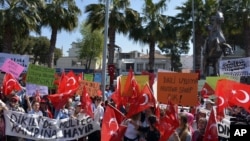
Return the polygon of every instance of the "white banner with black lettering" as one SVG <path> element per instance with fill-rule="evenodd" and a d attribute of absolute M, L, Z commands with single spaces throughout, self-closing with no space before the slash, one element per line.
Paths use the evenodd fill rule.
<path fill-rule="evenodd" d="M 217 129 L 218 135 L 220 139 L 230 139 L 230 127 L 231 121 L 230 123 L 230 118 L 231 117 L 227 116 L 226 117 L 221 120 L 222 121 L 217 121 Z"/>
<path fill-rule="evenodd" d="M 4 112 L 6 127 L 6 135 L 16 136 L 18 137 L 36 140 L 54 140 L 58 139 L 71 140 L 80 138 L 89 134 L 97 130 L 100 130 L 100 125 L 93 121 L 91 117 L 83 117 L 82 119 L 78 119 L 70 118 L 58 120 L 40 116 L 23 113 L 16 112 L 12 111 L 6 111 Z"/>
<path fill-rule="evenodd" d="M 219 69 L 220 75 L 224 75 L 237 76 L 250 76 L 250 57 L 248 57 L 246 58 L 229 59 L 227 60 L 220 60 L 219 65 Z"/>

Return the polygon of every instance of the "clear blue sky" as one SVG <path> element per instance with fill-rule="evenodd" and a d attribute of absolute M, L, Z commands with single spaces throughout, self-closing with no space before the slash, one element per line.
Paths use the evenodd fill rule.
<path fill-rule="evenodd" d="M 67 52 L 70 47 L 71 47 L 71 43 L 76 41 L 81 38 L 81 35 L 79 31 L 79 28 L 76 28 L 75 30 L 69 33 L 69 32 L 62 31 L 58 33 L 56 45 L 56 47 L 61 48 L 63 48 L 63 55 L 66 56 L 69 54 Z M 136 43 L 130 40 L 125 36 L 121 35 L 117 35 L 116 40 L 116 45 L 122 47 L 122 52 L 127 52 L 135 50 L 141 51 L 143 47 L 144 52 L 148 49 L 148 45 L 144 45 L 142 48 L 142 45 L 138 43 Z M 175 10 L 176 6 L 181 6 L 186 0 L 170 0 L 170 2 L 167 2 L 167 10 L 164 14 L 172 16 L 177 15 L 175 14 L 179 11 Z M 87 15 L 88 14 L 83 13 L 85 6 L 92 3 L 96 3 L 99 1 L 97 0 L 76 0 L 77 5 L 78 5 L 82 12 L 82 14 L 79 18 L 79 25 L 83 22 Z M 139 11 L 141 10 L 143 4 L 143 0 L 131 0 L 131 7 L 136 10 Z M 47 36 L 49 40 L 50 38 L 51 33 L 50 29 L 46 28 L 45 27 L 42 31 L 42 35 L 40 36 Z M 157 2 L 159 0 L 154 0 L 154 2 Z M 192 52 L 191 49 L 190 52 Z"/>

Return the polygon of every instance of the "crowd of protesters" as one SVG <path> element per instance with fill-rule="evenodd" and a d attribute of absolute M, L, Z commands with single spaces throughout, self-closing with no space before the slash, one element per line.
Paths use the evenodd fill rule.
<path fill-rule="evenodd" d="M 5 135 L 5 128 L 3 112 L 5 110 L 10 110 L 18 112 L 43 116 L 54 119 L 76 118 L 80 118 L 86 114 L 82 108 L 81 104 L 82 105 L 80 96 L 76 96 L 68 98 L 67 102 L 60 110 L 56 110 L 46 96 L 41 97 L 39 94 L 29 97 L 25 93 L 21 96 L 18 96 L 17 92 L 13 91 L 10 95 L 6 96 L 2 93 L 1 94 L 0 108 L 1 112 L 0 117 L 0 141 L 19 141 L 23 140 L 26 141 L 30 141 L 30 139 L 27 139 L 13 136 Z M 216 99 L 205 98 L 200 98 L 201 104 L 195 108 L 194 107 L 188 108 L 179 107 L 177 114 L 178 120 L 177 127 L 169 137 L 166 141 L 203 141 L 206 128 L 209 116 L 213 106 L 215 106 Z M 148 108 L 141 112 L 133 115 L 124 122 L 127 127 L 122 139 L 124 141 L 159 141 L 162 135 L 157 125 L 161 124 L 160 119 L 166 117 L 166 113 L 168 112 L 169 108 L 167 104 L 160 104 L 160 117 L 158 117 L 156 111 L 156 107 L 152 107 Z M 106 86 L 106 92 L 102 95 L 98 95 L 92 98 L 92 111 L 94 115 L 94 119 L 93 120 L 97 122 L 102 126 L 102 121 L 105 111 L 105 107 L 108 103 L 116 107 L 116 104 L 111 97 L 115 90 L 114 87 Z M 248 113 L 242 108 L 237 106 L 233 106 L 227 109 L 227 114 L 233 117 L 235 121 L 243 122 L 249 121 L 250 117 Z M 90 134 L 86 137 L 79 138 L 78 141 L 101 141 L 101 138 L 106 138 L 101 136 L 101 131 L 99 130 Z M 127 111 L 127 107 L 121 107 L 120 111 L 126 115 Z"/>

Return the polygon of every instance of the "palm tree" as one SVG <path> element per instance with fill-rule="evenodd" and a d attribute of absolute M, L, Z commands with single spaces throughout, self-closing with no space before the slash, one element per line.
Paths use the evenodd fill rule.
<path fill-rule="evenodd" d="M 128 7 L 130 4 L 129 0 L 112 0 L 112 5 L 110 10 L 109 11 L 109 21 L 108 34 L 109 38 L 108 57 L 108 64 L 113 64 L 114 60 L 115 45 L 116 33 L 121 33 L 126 34 L 132 24 L 136 23 L 137 20 L 139 20 L 139 15 L 136 11 L 129 8 Z M 92 31 L 95 30 L 104 29 L 105 13 L 105 6 L 104 4 L 100 2 L 99 4 L 93 4 L 87 5 L 85 9 L 85 13 L 89 13 L 88 14 L 86 21 L 86 25 L 90 25 Z"/>
<path fill-rule="evenodd" d="M 37 27 L 40 22 L 40 17 L 38 14 L 38 7 L 42 7 L 44 5 L 42 0 L 15 0 L 17 1 L 11 0 L 0 0 L 0 20 L 1 18 L 0 24 L 2 28 L 1 32 L 3 43 L 2 51 L 4 52 L 11 53 L 12 51 L 12 43 L 18 38 L 22 38 L 26 36 L 28 36 L 30 31 L 39 31 Z"/>
<path fill-rule="evenodd" d="M 48 58 L 49 62 L 48 63 L 48 67 L 53 67 L 54 54 L 56 41 L 57 37 L 57 33 L 62 30 L 71 31 L 77 27 L 78 25 L 78 17 L 81 13 L 80 9 L 77 6 L 74 0 L 53 0 L 51 1 L 46 3 L 46 7 L 43 9 L 41 9 L 42 20 L 42 25 L 50 27 L 51 31 L 50 46 Z"/>
<path fill-rule="evenodd" d="M 144 0 L 143 12 L 143 16 L 141 18 L 142 23 L 140 25 L 136 26 L 135 26 L 131 29 L 129 34 L 129 38 L 137 42 L 139 42 L 143 44 L 148 44 L 149 46 L 149 61 L 148 68 L 151 73 L 154 69 L 155 51 L 155 46 L 160 39 L 164 29 L 167 23 L 167 18 L 166 16 L 162 14 L 166 8 L 166 1 L 168 0 L 161 0 L 157 3 L 153 3 L 152 0 Z"/>
<path fill-rule="evenodd" d="M 195 14 L 194 12 L 195 18 L 195 41 L 191 40 L 195 45 L 195 51 L 194 58 L 196 63 L 195 69 L 198 70 L 202 68 L 201 63 L 201 50 L 208 35 L 208 33 L 206 27 L 209 23 L 210 17 L 216 12 L 218 7 L 217 4 L 216 0 L 206 0 L 205 3 L 201 0 L 194 0 Z M 191 33 L 193 32 L 192 21 L 192 0 L 188 0 L 187 2 L 183 3 L 183 5 L 176 8 L 176 9 L 181 11 L 176 16 L 177 19 L 179 19 L 179 25 L 183 27 L 182 30 L 183 33 Z M 189 38 L 193 38 L 190 36 L 193 34 L 189 34 Z"/>

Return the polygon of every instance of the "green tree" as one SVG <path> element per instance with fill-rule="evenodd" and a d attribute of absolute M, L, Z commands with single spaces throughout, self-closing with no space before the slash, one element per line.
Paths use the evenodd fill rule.
<path fill-rule="evenodd" d="M 211 17 L 218 9 L 218 5 L 217 0 L 205 0 L 207 1 L 199 0 L 194 0 L 194 8 L 195 26 L 195 30 L 194 32 L 195 36 L 195 40 L 193 40 L 192 35 L 193 31 L 192 20 L 192 0 L 187 0 L 182 6 L 178 6 L 176 9 L 180 11 L 176 16 L 177 17 L 179 26 L 182 27 L 182 32 L 187 36 L 183 36 L 181 37 L 187 38 L 187 37 L 192 39 L 192 41 L 195 46 L 195 53 L 194 57 L 195 61 L 195 69 L 200 69 L 202 68 L 201 63 L 201 50 L 208 35 L 208 33 L 206 27 L 209 23 L 209 21 Z"/>
<path fill-rule="evenodd" d="M 225 30 L 225 34 L 228 42 L 234 46 L 236 46 L 236 45 L 246 50 L 246 56 L 250 57 L 250 17 L 250 4 L 249 0 L 229 0 L 225 1 L 221 1 L 220 6 L 222 12 L 224 13 L 225 21 L 223 29 L 224 32 Z"/>
<path fill-rule="evenodd" d="M 166 8 L 166 1 L 168 0 L 161 0 L 157 3 L 153 3 L 152 0 L 144 0 L 145 3 L 143 7 L 143 12 L 141 18 L 142 23 L 141 24 L 137 26 L 137 25 L 132 28 L 131 29 L 129 33 L 129 38 L 137 42 L 139 42 L 143 44 L 148 44 L 149 46 L 149 70 L 152 71 L 154 70 L 155 52 L 155 46 L 160 39 L 163 33 L 163 29 L 164 29 L 167 23 L 167 18 L 166 16 L 162 14 Z"/>
<path fill-rule="evenodd" d="M 81 26 L 81 33 L 83 37 L 83 38 L 79 44 L 80 51 L 79 52 L 79 58 L 81 59 L 85 59 L 86 62 L 85 69 L 88 71 L 90 68 L 91 63 L 93 59 L 100 57 L 102 53 L 104 40 L 103 37 L 102 30 L 99 30 L 91 31 L 90 27 L 83 23 Z"/>
<path fill-rule="evenodd" d="M 1 29 L 2 43 L 2 51 L 8 53 L 9 53 L 13 52 L 12 48 L 13 46 L 13 42 L 18 38 L 22 38 L 26 36 L 27 37 L 28 36 L 30 31 L 35 31 L 39 32 L 38 27 L 41 19 L 38 13 L 38 7 L 43 7 L 44 4 L 42 0 L 0 0 L 0 19 L 1 19 L 0 23 Z"/>
<path fill-rule="evenodd" d="M 177 24 L 178 21 L 179 20 L 173 17 L 168 17 L 168 19 L 169 23 L 165 26 L 164 30 L 164 34 L 161 36 L 162 38 L 159 42 L 158 46 L 161 51 L 166 53 L 167 55 L 171 57 L 171 70 L 176 71 L 180 71 L 182 66 L 180 58 L 181 56 L 181 54 L 185 54 L 189 52 L 189 33 L 188 33 L 183 32 L 183 28 Z"/>
<path fill-rule="evenodd" d="M 77 6 L 74 0 L 53 0 L 51 1 L 46 3 L 46 7 L 40 9 L 42 20 L 42 25 L 50 27 L 51 31 L 50 45 L 48 57 L 49 61 L 48 63 L 48 67 L 53 67 L 54 54 L 55 50 L 56 41 L 57 37 L 57 33 L 62 30 L 71 31 L 77 27 L 78 23 L 78 17 L 81 13 L 80 9 Z"/>
<path fill-rule="evenodd" d="M 129 0 L 112 0 L 112 5 L 109 11 L 109 23 L 108 34 L 109 38 L 108 57 L 108 64 L 113 64 L 114 60 L 115 45 L 116 33 L 122 33 L 126 34 L 131 27 L 131 25 L 133 25 L 139 20 L 139 16 L 138 12 L 128 7 L 130 4 Z M 105 5 L 100 2 L 99 4 L 91 4 L 86 6 L 85 11 L 88 15 L 86 21 L 86 25 L 90 25 L 92 30 L 100 29 L 104 29 L 105 13 Z"/>

